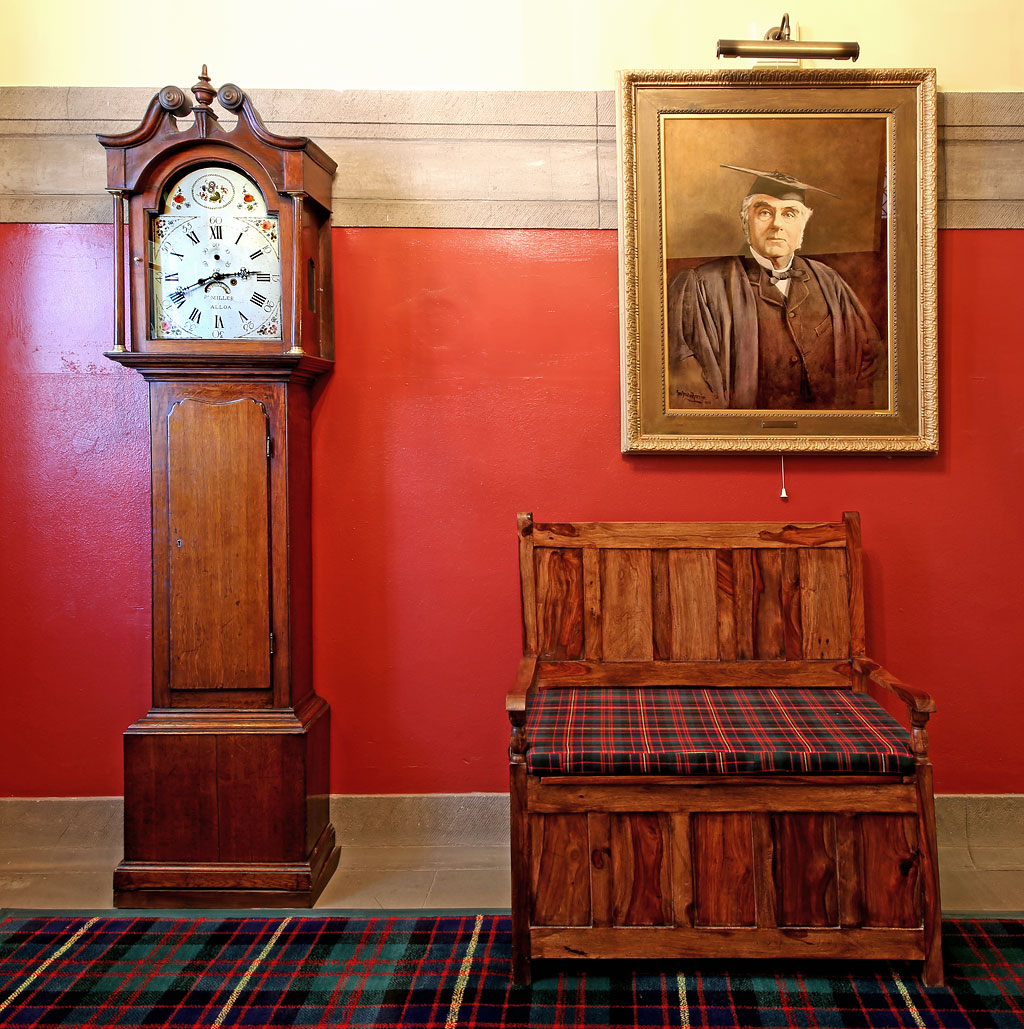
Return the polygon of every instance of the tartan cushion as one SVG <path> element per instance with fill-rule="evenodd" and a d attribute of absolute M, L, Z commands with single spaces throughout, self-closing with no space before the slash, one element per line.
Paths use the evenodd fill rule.
<path fill-rule="evenodd" d="M 526 769 L 537 774 L 662 774 L 807 773 L 909 774 L 915 764 L 907 745 L 908 732 L 873 699 L 861 693 L 835 689 L 702 689 L 667 687 L 651 688 L 557 688 L 536 689 L 528 696 Z"/>

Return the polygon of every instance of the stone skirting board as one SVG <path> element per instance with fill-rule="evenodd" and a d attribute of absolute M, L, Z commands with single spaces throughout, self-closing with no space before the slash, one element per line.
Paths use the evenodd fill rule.
<path fill-rule="evenodd" d="M 464 794 L 394 795 L 334 795 L 331 799 L 331 816 L 341 847 L 467 847 L 508 846 L 509 802 L 508 794 L 470 793 Z M 1024 794 L 1012 795 L 940 795 L 935 798 L 939 847 L 949 860 L 987 869 L 1024 869 Z M 43 799 L 0 799 L 0 841 L 31 841 L 36 845 L 80 842 L 121 844 L 123 805 L 122 798 L 47 798 Z"/>
<path fill-rule="evenodd" d="M 344 226 L 616 229 L 617 163 L 615 140 L 615 101 L 613 92 L 409 92 L 252 89 L 253 100 L 272 131 L 311 137 L 339 163 L 333 195 L 333 225 Z M 0 87 L 0 222 L 102 223 L 111 221 L 111 202 L 105 191 L 105 155 L 94 134 L 123 132 L 135 127 L 158 88 Z M 938 93 L 939 228 L 1022 228 L 1024 217 L 1024 93 Z"/>

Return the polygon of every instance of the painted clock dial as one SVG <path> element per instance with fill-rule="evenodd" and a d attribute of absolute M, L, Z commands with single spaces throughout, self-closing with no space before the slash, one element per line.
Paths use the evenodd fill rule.
<path fill-rule="evenodd" d="M 266 202 L 250 178 L 236 169 L 220 166 L 194 167 L 172 182 L 150 224 L 151 339 L 282 339 L 281 268 L 278 216 L 268 213 Z"/>

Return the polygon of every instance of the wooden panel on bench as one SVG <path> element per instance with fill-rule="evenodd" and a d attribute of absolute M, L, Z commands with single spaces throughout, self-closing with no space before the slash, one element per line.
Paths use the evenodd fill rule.
<path fill-rule="evenodd" d="M 817 813 L 781 814 L 771 815 L 772 837 L 774 843 L 772 875 L 777 889 L 776 923 L 781 926 L 839 926 L 839 882 L 837 829 L 835 816 Z"/>
<path fill-rule="evenodd" d="M 532 929 L 528 935 L 533 958 L 577 959 L 581 958 L 654 959 L 740 959 L 759 958 L 790 959 L 803 961 L 827 958 L 869 958 L 892 960 L 920 960 L 924 954 L 926 932 L 921 929 L 817 929 L 759 928 L 693 929 L 656 927 L 545 927 Z"/>
<path fill-rule="evenodd" d="M 606 523 L 596 522 L 574 523 L 534 523 L 530 522 L 534 545 L 554 547 L 577 546 L 652 549 L 668 548 L 727 549 L 738 547 L 769 548 L 810 547 L 847 547 L 846 527 L 843 522 L 833 522 L 795 525 L 791 523 L 684 523 L 652 522 Z"/>
<path fill-rule="evenodd" d="M 667 686 L 748 688 L 752 687 L 791 688 L 823 687 L 827 688 L 850 689 L 850 677 L 842 671 L 845 666 L 834 661 L 801 662 L 735 661 L 656 661 L 647 662 L 543 661 L 537 664 L 537 683 L 546 686 L 619 686 L 648 687 Z"/>
<path fill-rule="evenodd" d="M 536 632 L 536 651 L 542 659 L 621 661 L 763 660 L 767 661 L 845 659 L 851 654 L 851 622 L 861 625 L 859 569 L 848 567 L 846 525 L 830 523 L 800 531 L 786 526 L 769 527 L 762 535 L 740 533 L 737 527 L 703 526 L 698 547 L 670 532 L 672 526 L 585 526 L 536 525 L 524 539 L 526 572 L 533 577 L 532 589 L 523 592 L 534 610 L 523 611 L 527 630 Z"/>
<path fill-rule="evenodd" d="M 532 862 L 533 923 L 540 925 L 589 925 L 592 919 L 591 910 L 590 874 L 591 847 L 586 814 L 551 814 L 531 817 Z"/>
<path fill-rule="evenodd" d="M 754 878 L 755 857 L 750 814 L 708 812 L 692 815 L 690 826 L 694 907 L 694 924 L 705 927 L 716 926 L 752 926 L 757 924 Z"/>
<path fill-rule="evenodd" d="M 530 814 L 529 819 L 533 851 L 532 926 L 678 926 L 714 930 L 728 928 L 921 928 L 919 840 L 914 815 L 867 812 L 853 815 L 840 811 L 697 811 L 672 815 L 663 810 Z M 757 800 L 748 789 L 748 808 Z"/>

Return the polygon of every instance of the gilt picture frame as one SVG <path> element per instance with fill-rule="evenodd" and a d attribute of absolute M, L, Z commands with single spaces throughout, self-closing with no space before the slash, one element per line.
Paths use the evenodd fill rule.
<path fill-rule="evenodd" d="M 936 77 L 933 69 L 828 70 L 625 71 L 618 74 L 619 238 L 623 452 L 741 452 L 932 453 L 938 450 L 936 324 Z"/>

